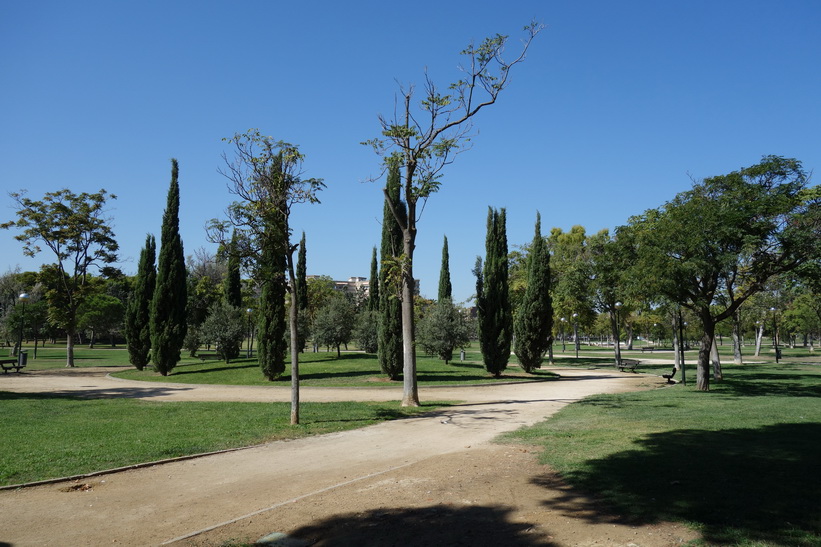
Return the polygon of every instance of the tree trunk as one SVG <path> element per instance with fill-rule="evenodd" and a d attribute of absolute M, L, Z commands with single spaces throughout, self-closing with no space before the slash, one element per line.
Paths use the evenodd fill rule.
<path fill-rule="evenodd" d="M 711 350 L 711 358 L 714 378 L 717 382 L 723 380 L 723 376 L 720 359 L 716 342 L 714 337 Z"/>
<path fill-rule="evenodd" d="M 761 347 L 764 331 L 763 325 L 759 325 L 756 329 L 755 351 L 754 356 L 759 357 L 760 355 Z"/>
<path fill-rule="evenodd" d="M 296 284 L 294 267 L 293 262 L 293 251 L 295 250 L 286 239 L 287 264 L 290 281 L 291 293 L 289 314 L 290 320 L 290 343 L 291 365 L 291 408 L 290 421 L 291 425 L 298 425 L 300 422 L 300 412 L 299 357 L 298 316 L 298 304 L 296 296 Z M 286 225 L 286 235 L 288 230 Z"/>
<path fill-rule="evenodd" d="M 697 389 L 701 391 L 709 391 L 711 354 L 712 349 L 715 337 L 715 325 L 708 309 L 705 313 L 700 313 L 704 331 L 702 335 L 697 366 Z"/>
<path fill-rule="evenodd" d="M 741 333 L 740 316 L 737 310 L 733 317 L 732 338 L 733 344 L 734 360 L 734 364 L 739 365 L 743 364 L 743 359 L 741 349 Z"/>
<path fill-rule="evenodd" d="M 676 370 L 680 370 L 682 366 L 681 359 L 681 342 L 679 338 L 678 329 L 678 324 L 675 317 L 672 322 L 672 335 L 671 339 L 674 353 L 674 366 Z"/>
<path fill-rule="evenodd" d="M 75 366 L 74 357 L 74 333 L 70 332 L 67 332 L 66 357 L 66 367 L 71 368 Z"/>
<path fill-rule="evenodd" d="M 402 300 L 401 304 L 403 349 L 403 395 L 401 406 L 420 406 L 418 395 L 415 346 L 414 339 L 415 330 L 414 315 L 414 283 L 412 258 L 414 249 L 415 229 L 409 226 L 414 222 L 415 209 L 409 207 L 408 216 L 409 227 L 403 230 L 403 242 L 404 260 L 402 278 Z"/>
<path fill-rule="evenodd" d="M 614 340 L 614 348 L 615 364 L 615 368 L 618 368 L 621 363 L 620 340 L 619 341 L 618 322 L 615 313 L 611 311 L 610 314 L 612 335 Z"/>
<path fill-rule="evenodd" d="M 634 334 L 633 330 L 632 325 L 628 323 L 625 326 L 626 334 L 627 338 L 626 343 L 626 350 L 633 350 L 633 340 Z"/>

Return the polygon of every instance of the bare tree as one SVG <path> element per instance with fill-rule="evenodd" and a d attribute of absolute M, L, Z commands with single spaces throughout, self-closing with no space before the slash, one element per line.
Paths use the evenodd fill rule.
<path fill-rule="evenodd" d="M 508 37 L 500 34 L 486 38 L 478 45 L 472 43 L 460 53 L 468 59 L 467 65 L 460 68 L 465 77 L 448 86 L 444 92 L 426 75 L 423 96 L 417 105 L 413 103 L 416 88 L 400 86 L 400 95 L 393 117 L 379 116 L 382 136 L 362 143 L 372 146 L 377 155 L 385 159 L 396 158 L 402 166 L 401 198 L 407 207 L 407 215 L 402 214 L 399 204 L 386 193 L 386 200 L 402 231 L 403 237 L 403 254 L 400 258 L 402 286 L 401 290 L 403 342 L 403 393 L 402 406 L 419 406 L 417 386 L 413 302 L 414 294 L 413 257 L 417 232 L 417 222 L 428 198 L 439 189 L 443 168 L 454 161 L 456 155 L 467 148 L 470 141 L 473 117 L 482 109 L 495 103 L 499 95 L 507 86 L 511 68 L 524 61 L 531 42 L 543 28 L 542 24 L 532 22 L 523 29 L 526 33 L 520 54 L 511 61 L 506 61 L 503 56 Z"/>

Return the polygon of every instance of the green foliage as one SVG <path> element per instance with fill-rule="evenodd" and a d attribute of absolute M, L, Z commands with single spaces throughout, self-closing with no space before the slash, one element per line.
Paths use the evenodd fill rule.
<path fill-rule="evenodd" d="M 261 262 L 264 266 L 264 275 L 261 280 L 262 287 L 258 303 L 259 303 L 257 332 L 259 365 L 265 377 L 272 381 L 280 377 L 285 369 L 285 357 L 288 345 L 285 338 L 287 324 L 285 318 L 286 314 L 285 305 L 286 288 L 285 277 L 285 255 L 278 250 L 275 242 L 270 242 L 266 237 Z"/>
<path fill-rule="evenodd" d="M 82 329 L 92 329 L 92 337 L 90 341 L 90 346 L 93 347 L 97 334 L 110 334 L 119 329 L 123 323 L 125 312 L 125 308 L 120 300 L 112 296 L 105 294 L 94 294 L 86 299 L 78 311 L 78 327 Z"/>
<path fill-rule="evenodd" d="M 49 303 L 49 316 L 54 323 L 67 331 L 67 366 L 73 366 L 73 342 L 77 327 L 77 311 L 88 293 L 87 283 L 90 269 L 95 266 L 101 267 L 116 261 L 118 246 L 109 223 L 110 219 L 105 216 L 105 206 L 108 199 L 117 199 L 104 190 L 91 194 L 85 193 L 75 194 L 66 188 L 55 192 L 46 193 L 42 200 L 32 200 L 26 197 L 24 192 L 10 194 L 17 205 L 17 220 L 0 224 L 1 229 L 17 228 L 22 232 L 14 238 L 23 243 L 24 255 L 33 257 L 41 251 L 40 244 L 51 250 L 56 259 L 56 264 L 43 266 L 43 277 L 47 282 L 46 297 Z"/>
<path fill-rule="evenodd" d="M 359 313 L 357 317 L 355 330 L 353 336 L 358 346 L 364 351 L 368 353 L 377 353 L 378 349 L 378 328 L 379 314 L 378 310 L 371 310 L 365 309 Z"/>
<path fill-rule="evenodd" d="M 439 283 L 438 288 L 438 300 L 451 299 L 452 297 L 452 285 L 450 277 L 449 264 L 449 260 L 448 241 L 445 235 L 443 244 Z"/>
<path fill-rule="evenodd" d="M 335 347 L 339 355 L 341 352 L 340 346 L 351 341 L 355 322 L 355 308 L 349 299 L 339 293 L 317 312 L 312 325 L 312 333 L 315 343 L 320 346 Z"/>
<path fill-rule="evenodd" d="M 422 319 L 418 322 L 417 341 L 423 350 L 430 355 L 435 355 L 447 364 L 453 359 L 453 349 L 466 347 L 470 341 L 470 334 L 468 325 L 464 318 L 463 311 L 456 307 L 450 298 L 445 298 L 438 301 L 430 308 Z"/>
<path fill-rule="evenodd" d="M 378 311 L 379 307 L 379 273 L 376 247 L 373 248 L 369 282 L 369 291 L 367 305 L 367 309 L 370 311 Z"/>
<path fill-rule="evenodd" d="M 513 333 L 512 314 L 508 289 L 508 252 L 506 232 L 506 209 L 499 211 L 489 207 L 487 223 L 486 254 L 482 275 L 477 278 L 477 305 L 479 329 L 479 339 L 485 365 L 488 372 L 499 377 L 507 366 L 510 354 Z"/>
<path fill-rule="evenodd" d="M 179 219 L 180 191 L 178 179 L 178 161 L 172 158 L 172 174 L 161 231 L 161 244 L 159 256 L 155 289 L 151 304 L 150 317 L 152 360 L 156 371 L 166 376 L 180 360 L 180 351 L 184 343 L 187 326 L 186 306 L 187 302 L 187 275 L 182 241 L 179 232 Z"/>
<path fill-rule="evenodd" d="M 527 271 L 527 285 L 522 302 L 516 314 L 514 323 L 515 343 L 515 352 L 523 369 L 528 373 L 540 367 L 543 355 L 549 347 L 552 328 L 553 309 L 550 293 L 551 286 L 550 257 L 541 233 L 540 215 L 537 213 L 534 239 L 531 245 Z"/>
<path fill-rule="evenodd" d="M 227 264 L 227 270 L 224 282 L 224 296 L 227 303 L 234 307 L 241 308 L 243 303 L 242 292 L 241 271 L 241 266 L 239 250 L 236 231 L 234 231 L 228 253 Z"/>
<path fill-rule="evenodd" d="M 146 238 L 146 243 L 140 254 L 134 287 L 129 297 L 126 311 L 125 334 L 128 345 L 129 360 L 138 370 L 142 370 L 150 361 L 150 347 L 151 343 L 150 328 L 150 307 L 156 282 L 156 244 L 154 236 L 150 234 Z"/>
<path fill-rule="evenodd" d="M 199 328 L 200 341 L 209 344 L 214 344 L 218 355 L 227 363 L 239 356 L 241 344 L 245 334 L 245 314 L 242 309 L 225 302 L 219 301 L 212 306 L 206 319 Z"/>
<path fill-rule="evenodd" d="M 399 379 L 403 369 L 403 358 L 401 304 L 400 296 L 401 288 L 401 270 L 396 267 L 398 257 L 403 256 L 402 231 L 388 200 L 392 200 L 397 204 L 395 208 L 401 221 L 405 218 L 406 210 L 400 199 L 400 178 L 399 163 L 393 160 L 390 164 L 385 190 L 386 199 L 383 209 L 383 217 L 380 252 L 379 291 L 378 354 L 381 370 L 392 380 Z"/>

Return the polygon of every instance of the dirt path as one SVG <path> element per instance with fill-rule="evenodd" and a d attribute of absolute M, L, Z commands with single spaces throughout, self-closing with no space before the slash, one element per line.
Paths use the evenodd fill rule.
<path fill-rule="evenodd" d="M 255 448 L 96 477 L 77 485 L 61 483 L 0 493 L 1 540 L 14 545 L 155 545 L 171 543 L 183 545 L 220 545 L 229 540 L 251 542 L 273 532 L 284 532 L 318 545 L 674 545 L 693 533 L 672 525 L 635 528 L 618 522 L 618 517 L 601 514 L 588 500 L 573 495 L 523 447 L 491 444 L 491 440 L 500 433 L 538 422 L 568 403 L 594 393 L 627 391 L 658 383 L 658 378 L 598 371 L 561 371 L 561 381 L 468 388 L 421 388 L 421 400 L 459 399 L 465 404 L 421 417 L 388 422 L 353 431 L 269 444 Z M 88 370 L 81 372 L 15 375 L 2 378 L 0 389 L 12 391 L 50 391 L 99 396 L 148 398 L 154 400 L 290 400 L 288 388 L 175 385 L 121 381 Z M 302 401 L 353 400 L 400 400 L 401 389 L 383 388 L 363 389 L 303 388 Z"/>

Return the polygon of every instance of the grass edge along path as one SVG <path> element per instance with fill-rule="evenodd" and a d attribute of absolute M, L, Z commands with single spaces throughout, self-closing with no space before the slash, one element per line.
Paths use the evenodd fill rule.
<path fill-rule="evenodd" d="M 400 407 L 394 402 L 301 403 L 302 424 L 290 426 L 290 403 L 160 402 L 125 399 L 90 399 L 50 394 L 9 393 L 0 391 L 0 400 L 6 413 L 16 418 L 0 422 L 0 485 L 7 486 L 57 478 L 81 475 L 154 461 L 251 446 L 273 441 L 298 438 L 359 428 L 388 420 L 398 419 L 432 411 L 448 403 L 429 402 L 420 407 Z"/>
<path fill-rule="evenodd" d="M 566 495 L 551 504 L 550 510 L 578 512 L 588 494 L 610 509 L 613 521 L 643 524 L 665 521 L 683 522 L 699 529 L 706 544 L 757 546 L 768 545 L 821 546 L 821 481 L 817 466 L 821 459 L 821 369 L 818 364 L 785 364 L 725 365 L 725 381 L 713 383 L 711 392 L 699 392 L 692 386 L 674 386 L 658 390 L 593 396 L 564 408 L 549 420 L 502 436 L 499 441 L 532 444 L 541 448 L 540 461 L 553 467 L 572 488 L 565 488 Z M 562 487 L 548 476 L 532 478 L 546 487 Z M 590 511 L 600 520 L 602 512 Z"/>

